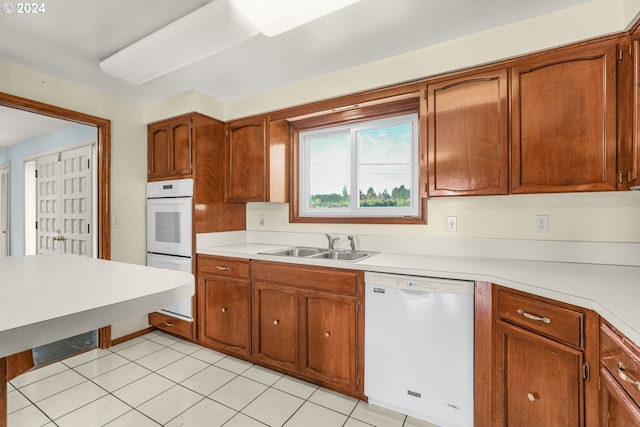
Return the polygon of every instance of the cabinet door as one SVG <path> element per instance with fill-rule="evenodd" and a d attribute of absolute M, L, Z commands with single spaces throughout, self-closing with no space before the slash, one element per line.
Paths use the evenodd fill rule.
<path fill-rule="evenodd" d="M 229 148 L 229 177 L 228 202 L 266 201 L 266 118 L 253 118 L 252 119 L 242 120 L 230 123 L 227 127 L 227 132 Z"/>
<path fill-rule="evenodd" d="M 500 375 L 496 389 L 496 415 L 498 419 L 496 425 L 512 427 L 567 426 L 575 427 L 584 425 L 583 384 L 581 373 L 583 358 L 582 352 L 505 323 L 497 321 L 497 361 Z"/>
<path fill-rule="evenodd" d="M 600 372 L 602 387 L 602 397 L 601 401 L 602 405 L 601 409 L 602 421 L 601 425 L 604 427 L 640 427 L 640 408 L 616 380 L 607 369 L 603 367 Z"/>
<path fill-rule="evenodd" d="M 206 343 L 226 349 L 242 355 L 248 356 L 250 352 L 250 282 L 246 280 L 212 276 L 204 276 L 199 279 L 200 284 L 201 312 L 199 316 L 199 338 Z"/>
<path fill-rule="evenodd" d="M 170 143 L 169 132 L 167 126 L 149 126 L 148 133 L 148 145 L 147 149 L 148 161 L 148 179 L 161 178 L 169 175 L 170 167 L 169 157 L 170 149 Z"/>
<path fill-rule="evenodd" d="M 171 120 L 149 125 L 148 130 L 148 180 L 179 178 L 192 173 L 192 151 L 191 118 L 187 116 Z"/>
<path fill-rule="evenodd" d="M 306 291 L 300 291 L 300 311 L 301 319 L 300 326 L 301 356 L 300 365 L 302 373 L 355 390 L 358 386 L 357 369 L 357 297 L 338 295 L 324 292 Z"/>
<path fill-rule="evenodd" d="M 511 70 L 512 96 L 512 173 L 511 184 L 513 193 L 525 193 L 616 190 L 616 45 L 610 41 L 551 53 L 514 66 Z"/>
<path fill-rule="evenodd" d="M 429 196 L 460 195 L 487 195 L 508 193 L 508 101 L 507 69 L 499 69 L 436 83 L 428 85 L 428 144 L 429 166 Z"/>
<path fill-rule="evenodd" d="M 298 366 L 298 291 L 294 288 L 255 282 L 253 288 L 253 357 L 291 369 L 297 370 Z"/>
<path fill-rule="evenodd" d="M 191 145 L 191 119 L 186 119 L 178 122 L 170 123 L 169 130 L 171 141 L 171 169 L 170 173 L 175 176 L 191 174 L 192 170 Z"/>

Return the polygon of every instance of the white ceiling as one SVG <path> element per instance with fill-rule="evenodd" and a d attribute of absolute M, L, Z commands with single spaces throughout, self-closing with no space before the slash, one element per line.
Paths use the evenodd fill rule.
<path fill-rule="evenodd" d="M 46 10 L 43 14 L 24 15 L 3 13 L 0 30 L 0 59 L 91 88 L 140 104 L 145 104 L 171 97 L 189 90 L 194 90 L 222 101 L 239 99 L 279 87 L 486 30 L 584 3 L 591 0 L 363 0 L 344 9 L 275 37 L 261 35 L 145 84 L 133 85 L 104 73 L 97 65 L 104 59 L 132 43 L 213 0 L 58 0 L 44 3 Z M 48 118 L 37 126 L 30 115 L 23 118 L 28 124 L 23 125 L 15 114 L 3 117 L 8 112 L 4 108 L 0 113 L 0 147 L 37 136 L 48 126 L 54 124 L 52 131 L 60 124 Z"/>
<path fill-rule="evenodd" d="M 0 106 L 0 151 L 4 148 L 48 134 L 65 128 L 75 123 L 58 119 L 2 106 Z"/>
<path fill-rule="evenodd" d="M 103 73 L 98 65 L 103 59 L 152 32 L 211 1 L 201 0 L 58 0 L 44 3 L 47 12 L 33 15 L 3 14 L 1 32 L 11 37 L 0 37 L 0 59 L 86 86 L 141 104 L 157 101 L 192 89 L 221 101 L 238 99 L 281 86 L 355 66 L 576 5 L 590 0 L 365 0 L 308 24 L 274 37 L 261 35 L 184 68 L 142 85 L 129 84 Z"/>

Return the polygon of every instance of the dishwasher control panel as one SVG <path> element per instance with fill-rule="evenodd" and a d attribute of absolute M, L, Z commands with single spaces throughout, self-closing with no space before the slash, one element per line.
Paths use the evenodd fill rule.
<path fill-rule="evenodd" d="M 436 283 L 420 280 L 396 280 L 396 286 L 400 288 L 437 291 L 438 287 Z"/>
<path fill-rule="evenodd" d="M 365 272 L 365 285 L 374 287 L 374 292 L 384 293 L 384 287 L 389 287 L 426 292 L 469 294 L 474 294 L 474 282 L 464 280 L 401 275 L 382 273 Z"/>

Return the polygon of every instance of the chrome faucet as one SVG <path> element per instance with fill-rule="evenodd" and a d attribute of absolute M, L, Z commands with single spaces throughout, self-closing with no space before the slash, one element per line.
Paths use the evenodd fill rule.
<path fill-rule="evenodd" d="M 349 235 L 348 238 L 348 239 L 350 243 L 351 248 L 351 252 L 356 252 L 355 242 L 354 240 L 354 236 Z"/>
<path fill-rule="evenodd" d="M 327 237 L 328 241 L 328 248 L 329 250 L 333 250 L 334 249 L 334 245 L 336 240 L 339 240 L 339 236 L 335 236 L 335 237 L 327 233 L 322 233 Z"/>

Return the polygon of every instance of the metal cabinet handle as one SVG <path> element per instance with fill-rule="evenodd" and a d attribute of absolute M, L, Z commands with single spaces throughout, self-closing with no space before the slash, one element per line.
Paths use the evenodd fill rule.
<path fill-rule="evenodd" d="M 229 271 L 231 269 L 227 266 L 217 266 L 215 267 L 219 270 L 225 271 Z"/>
<path fill-rule="evenodd" d="M 279 319 L 278 321 L 277 319 L 273 321 L 274 326 L 275 325 L 278 325 L 279 323 Z"/>
<path fill-rule="evenodd" d="M 228 310 L 226 309 L 228 308 L 224 307 L 222 309 L 221 307 L 221 312 L 224 313 Z"/>
<path fill-rule="evenodd" d="M 545 317 L 541 317 L 528 313 L 521 309 L 517 309 L 517 313 L 522 315 L 526 318 L 531 320 L 543 322 L 543 323 L 547 324 L 551 323 L 551 320 Z"/>
<path fill-rule="evenodd" d="M 639 390 L 640 390 L 640 381 L 635 380 L 627 375 L 624 367 L 620 361 L 618 364 L 618 369 L 617 369 L 619 377 L 624 381 L 631 384 Z"/>
<path fill-rule="evenodd" d="M 531 402 L 534 402 L 536 399 L 536 397 L 534 393 L 529 393 L 528 392 L 527 397 Z"/>
<path fill-rule="evenodd" d="M 330 332 L 326 331 L 328 332 L 325 332 L 324 336 L 328 338 L 329 336 L 330 338 Z"/>
<path fill-rule="evenodd" d="M 166 321 L 164 322 L 165 326 L 169 327 L 173 327 L 174 325 L 173 323 Z"/>

